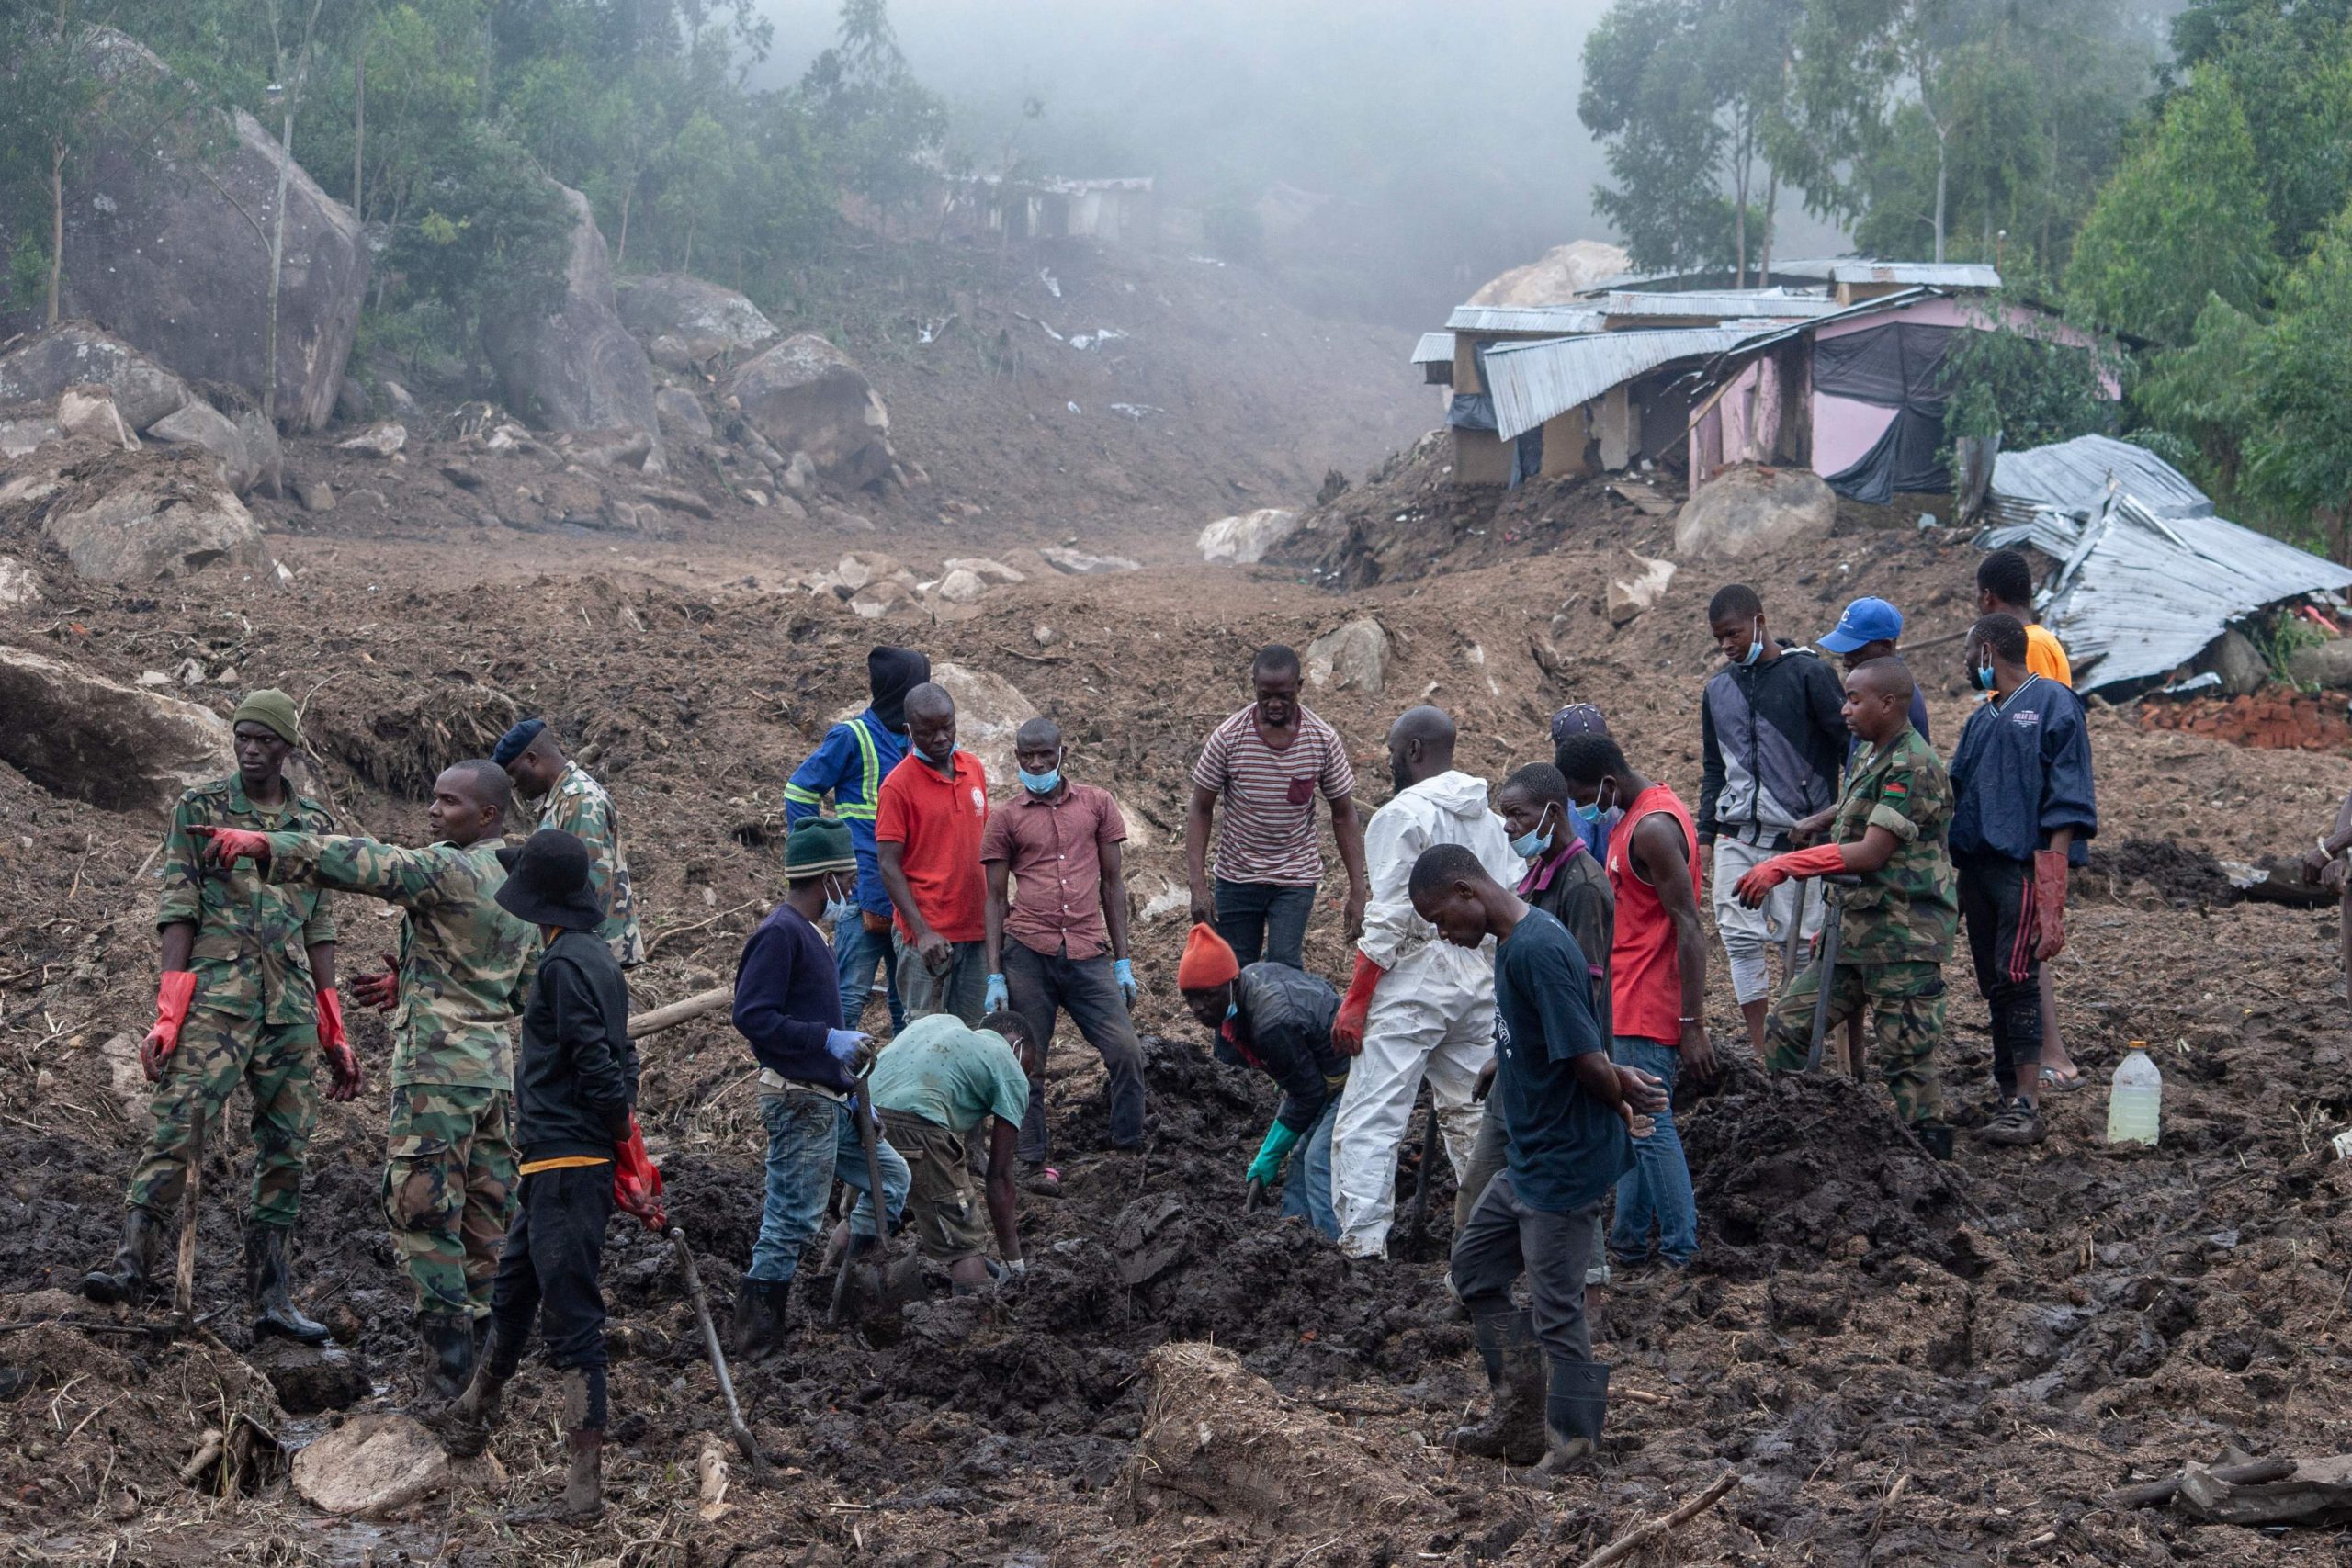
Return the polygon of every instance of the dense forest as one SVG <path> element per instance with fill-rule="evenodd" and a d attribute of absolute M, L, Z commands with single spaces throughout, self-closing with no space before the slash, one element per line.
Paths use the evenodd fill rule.
<path fill-rule="evenodd" d="M 1993 260 L 2019 295 L 2062 308 L 2116 344 L 2131 434 L 2189 468 L 2236 516 L 2343 551 L 2352 508 L 2352 433 L 2338 415 L 2352 376 L 2352 0 L 2195 0 L 2154 9 L 2143 0 L 1617 0 L 1584 40 L 1579 109 L 1610 169 L 1593 199 L 1644 267 L 1704 267 L 1762 276 L 1781 227 L 1799 210 L 1845 228 L 1859 252 L 1894 259 Z M 125 130 L 188 135 L 190 103 L 236 104 L 288 141 L 304 169 L 362 218 L 377 263 L 362 346 L 466 356 L 486 315 L 528 308 L 556 284 L 567 228 L 553 180 L 587 195 L 620 270 L 690 269 L 784 310 L 846 233 L 844 209 L 888 218 L 944 173 L 1063 173 L 1012 134 L 967 151 L 944 102 L 910 71 L 883 0 L 844 0 L 831 45 L 781 86 L 755 0 L 0 0 L 0 197 L 9 211 L 54 213 L 72 198 L 82 150 Z M 1963 422 L 2018 441 L 2064 431 L 2086 400 L 2015 364 L 1975 366 Z M 54 259 L 35 224 L 17 224 L 1 285 L 14 309 L 40 308 Z M 174 68 L 164 84 L 107 69 L 88 42 L 100 26 L 134 37 Z M 1250 211 L 1238 197 L 1210 237 L 1246 261 Z"/>

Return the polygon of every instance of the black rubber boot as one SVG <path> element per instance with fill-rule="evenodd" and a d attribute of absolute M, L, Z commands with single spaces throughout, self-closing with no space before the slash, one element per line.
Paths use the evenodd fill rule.
<path fill-rule="evenodd" d="M 311 1345 L 324 1343 L 330 1337 L 327 1326 L 302 1314 L 294 1305 L 288 1254 L 289 1230 L 284 1227 L 249 1223 L 244 1233 L 247 1300 L 253 1313 L 252 1334 L 256 1340 L 266 1335 L 278 1336 Z"/>
<path fill-rule="evenodd" d="M 479 1352 L 473 1376 L 457 1400 L 424 1417 L 424 1424 L 437 1435 L 446 1452 L 454 1458 L 469 1459 L 479 1455 L 487 1448 L 490 1435 L 500 1416 L 503 1391 L 520 1357 L 504 1355 L 493 1319 L 483 1320 L 493 1325 Z"/>
<path fill-rule="evenodd" d="M 126 1210 L 123 1237 L 112 1264 L 86 1274 L 82 1283 L 84 1295 L 104 1304 L 139 1304 L 152 1292 L 153 1269 L 162 1247 L 164 1228 L 149 1210 L 135 1206 Z"/>
<path fill-rule="evenodd" d="M 601 1491 L 601 1456 L 605 1421 L 605 1368 L 568 1368 L 564 1373 L 564 1409 L 569 1461 L 564 1490 L 555 1500 L 508 1513 L 507 1520 L 516 1523 L 552 1522 L 585 1524 L 601 1517 L 605 1506 Z"/>
<path fill-rule="evenodd" d="M 730 1328 L 729 1353 L 745 1359 L 756 1359 L 781 1349 L 792 1280 L 759 1280 L 746 1276 L 739 1283 Z"/>
<path fill-rule="evenodd" d="M 1545 1394 L 1544 1358 L 1528 1311 L 1505 1311 L 1475 1318 L 1474 1336 L 1487 1369 L 1491 1393 L 1490 1413 L 1483 1423 L 1457 1427 L 1452 1439 L 1457 1452 L 1523 1465 L 1540 1461 L 1545 1451 L 1544 1415 Z"/>
<path fill-rule="evenodd" d="M 1954 1149 L 1953 1127 L 1938 1122 L 1916 1124 L 1911 1130 L 1934 1159 L 1949 1162 L 1953 1156 Z"/>
<path fill-rule="evenodd" d="M 471 1382 L 476 1358 L 473 1326 L 469 1315 L 461 1313 L 421 1312 L 416 1319 L 421 1349 L 420 1391 L 437 1404 L 458 1400 Z"/>
<path fill-rule="evenodd" d="M 1555 1475 L 1590 1459 L 1597 1452 L 1607 1409 L 1607 1392 L 1611 1372 L 1608 1364 L 1589 1361 L 1570 1362 L 1552 1359 L 1544 1422 L 1545 1452 L 1534 1469 L 1542 1475 Z"/>

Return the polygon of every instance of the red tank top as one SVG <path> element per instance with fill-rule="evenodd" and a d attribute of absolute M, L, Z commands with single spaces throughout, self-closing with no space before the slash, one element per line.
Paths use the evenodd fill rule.
<path fill-rule="evenodd" d="M 1672 1044 L 1680 1041 L 1680 975 L 1675 931 L 1653 886 L 1635 872 L 1629 852 L 1635 826 L 1648 814 L 1669 814 L 1682 829 L 1694 900 L 1703 903 L 1696 830 L 1688 809 L 1669 787 L 1655 784 L 1635 797 L 1609 838 L 1606 870 L 1615 900 L 1615 922 L 1611 953 L 1612 1029 L 1615 1034 Z"/>

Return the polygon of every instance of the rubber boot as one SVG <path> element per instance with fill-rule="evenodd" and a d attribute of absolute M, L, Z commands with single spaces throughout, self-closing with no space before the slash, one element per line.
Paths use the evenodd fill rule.
<path fill-rule="evenodd" d="M 564 1408 L 569 1461 L 564 1489 L 556 1500 L 507 1514 L 513 1523 L 550 1522 L 586 1523 L 600 1517 L 605 1507 L 601 1490 L 601 1460 L 605 1416 L 605 1368 L 568 1368 L 564 1373 Z"/>
<path fill-rule="evenodd" d="M 164 1239 L 164 1227 L 149 1210 L 135 1205 L 126 1210 L 122 1240 L 112 1264 L 86 1274 L 82 1283 L 84 1295 L 104 1304 L 137 1304 L 152 1292 L 154 1268 Z"/>
<path fill-rule="evenodd" d="M 470 1459 L 482 1453 L 501 1413 L 503 1390 L 514 1374 L 516 1357 L 503 1356 L 493 1319 L 493 1325 L 479 1355 L 472 1378 L 457 1400 L 424 1417 L 424 1424 L 437 1435 L 445 1451 L 453 1458 Z"/>
<path fill-rule="evenodd" d="M 1921 1144 L 1935 1159 L 1947 1162 L 1952 1159 L 1954 1151 L 1953 1128 L 1948 1124 L 1938 1122 L 1924 1122 L 1914 1125 L 1912 1130 Z"/>
<path fill-rule="evenodd" d="M 301 1314 L 294 1304 L 288 1255 L 289 1229 L 275 1225 L 249 1223 L 244 1233 L 247 1300 L 253 1313 L 252 1333 L 256 1341 L 266 1335 L 280 1336 L 308 1345 L 323 1344 L 330 1337 L 327 1326 Z"/>
<path fill-rule="evenodd" d="M 471 1381 L 476 1359 L 472 1324 L 467 1313 L 421 1312 L 416 1320 L 421 1349 L 421 1389 L 433 1402 L 444 1404 L 458 1399 Z"/>
<path fill-rule="evenodd" d="M 1456 1452 L 1526 1466 L 1544 1457 L 1544 1362 L 1528 1311 L 1503 1311 L 1474 1319 L 1474 1336 L 1487 1372 L 1491 1399 L 1489 1415 L 1483 1423 L 1457 1427 L 1452 1440 Z"/>
<path fill-rule="evenodd" d="M 792 1280 L 759 1280 L 746 1276 L 739 1284 L 730 1327 L 729 1353 L 743 1359 L 757 1359 L 781 1348 Z"/>
<path fill-rule="evenodd" d="M 1607 1392 L 1611 1372 L 1608 1364 L 1589 1361 L 1571 1362 L 1552 1359 L 1544 1422 L 1544 1453 L 1534 1468 L 1539 1474 L 1549 1476 L 1566 1472 L 1590 1459 L 1597 1452 L 1607 1409 Z"/>

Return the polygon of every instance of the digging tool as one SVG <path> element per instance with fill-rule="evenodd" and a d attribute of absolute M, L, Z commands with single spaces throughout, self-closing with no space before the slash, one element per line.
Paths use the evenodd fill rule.
<path fill-rule="evenodd" d="M 1254 1213 L 1265 1207 L 1268 1201 L 1266 1184 L 1253 1179 L 1245 1183 L 1245 1213 Z"/>
<path fill-rule="evenodd" d="M 193 1326 L 193 1283 L 198 1247 L 201 1170 L 208 1119 L 199 1105 L 186 1153 L 183 1214 L 177 1252 L 174 1295 L 176 1333 L 187 1334 Z"/>
<path fill-rule="evenodd" d="M 683 1228 L 673 1227 L 666 1233 L 678 1257 L 684 1284 L 702 1335 L 707 1354 L 725 1404 L 733 1441 L 747 1461 L 755 1485 L 767 1485 L 767 1467 L 745 1422 L 695 1262 Z"/>
<path fill-rule="evenodd" d="M 886 1250 L 885 1201 L 878 1156 L 878 1140 L 870 1090 L 870 1062 L 855 1081 L 854 1111 L 868 1177 L 870 1200 L 873 1214 L 872 1296 L 875 1301 L 888 1301 L 893 1289 Z M 828 1321 L 839 1323 L 850 1287 L 852 1272 L 858 1263 L 853 1204 L 845 1225 L 849 1226 Z"/>
<path fill-rule="evenodd" d="M 1811 1025 L 1809 1052 L 1804 1069 L 1809 1072 L 1817 1068 L 1821 1061 L 1839 951 L 1841 919 L 1839 907 L 1830 900 L 1826 886 L 1824 890 L 1825 910 L 1819 939 L 1819 981 Z M 1860 886 L 1859 876 L 1832 874 L 1820 879 L 1826 884 L 1845 887 Z"/>
<path fill-rule="evenodd" d="M 1424 1121 L 1419 1169 L 1408 1234 L 1409 1242 L 1417 1247 L 1425 1236 L 1429 1196 L 1433 1161 L 1438 1148 L 1439 1130 L 1437 1110 L 1432 1092 Z"/>
<path fill-rule="evenodd" d="M 1809 890 L 1807 879 L 1799 879 L 1795 886 L 1794 906 L 1787 931 L 1783 938 L 1783 984 L 1787 976 L 1794 975 L 1799 968 L 1803 940 L 1802 933 Z"/>

